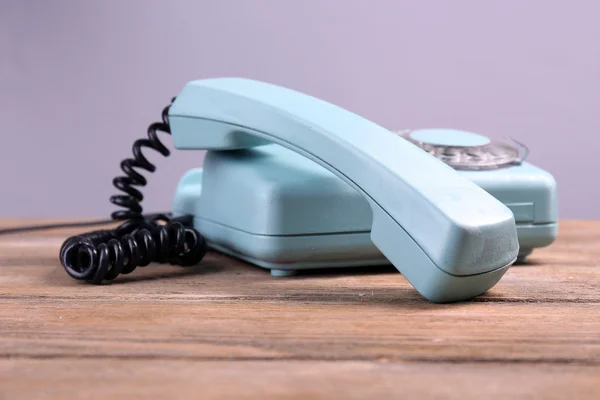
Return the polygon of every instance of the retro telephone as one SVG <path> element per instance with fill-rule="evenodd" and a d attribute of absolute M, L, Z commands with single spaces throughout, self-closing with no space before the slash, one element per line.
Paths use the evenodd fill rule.
<path fill-rule="evenodd" d="M 546 172 L 521 163 L 510 151 L 502 151 L 481 136 L 459 131 L 422 130 L 398 135 L 337 106 L 287 88 L 247 79 L 222 78 L 191 81 L 162 113 L 162 121 L 150 125 L 147 139 L 138 140 L 133 147 L 134 159 L 125 160 L 121 166 L 127 176 L 115 178 L 114 185 L 126 194 L 111 197 L 112 202 L 127 209 L 115 212 L 111 217 L 125 222 L 113 230 L 97 231 L 69 238 L 61 247 L 60 259 L 67 272 L 74 278 L 97 284 L 155 261 L 190 266 L 200 261 L 209 246 L 273 270 L 273 275 L 285 275 L 298 269 L 340 265 L 392 263 L 423 296 L 433 302 L 455 302 L 475 297 L 494 286 L 521 253 L 517 228 L 520 215 L 547 226 L 547 236 L 555 235 L 554 194 L 550 192 L 547 213 L 532 204 L 532 200 L 519 198 L 518 190 L 532 183 L 536 174 L 542 176 L 542 190 L 548 192 L 552 179 Z M 157 138 L 157 131 L 171 133 L 176 149 L 209 149 L 203 169 L 193 169 L 181 179 L 174 201 L 173 216 L 159 215 L 144 218 L 140 203 L 144 197 L 134 186 L 145 186 L 146 180 L 135 168 L 153 172 L 155 167 L 141 154 L 144 146 L 167 156 L 169 152 Z M 508 206 L 477 184 L 477 177 L 496 173 L 509 164 L 527 168 Z M 479 175 L 465 176 L 434 153 L 448 151 L 471 150 L 457 158 L 459 163 L 471 158 L 490 170 L 472 172 Z M 493 156 L 472 153 L 474 148 L 490 146 Z M 524 251 L 553 240 L 549 237 L 528 243 Z"/>

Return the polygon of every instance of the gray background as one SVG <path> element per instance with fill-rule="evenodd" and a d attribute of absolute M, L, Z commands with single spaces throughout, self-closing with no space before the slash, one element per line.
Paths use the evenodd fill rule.
<path fill-rule="evenodd" d="M 130 154 L 132 141 L 144 135 L 148 124 L 157 119 L 163 106 L 190 80 L 218 76 L 242 76 L 284 85 L 320 97 L 362 115 L 390 129 L 413 127 L 455 127 L 495 136 L 511 135 L 531 148 L 529 161 L 554 173 L 559 185 L 560 213 L 561 218 L 599 218 L 599 197 L 600 101 L 600 1 L 515 0 L 511 1 L 382 1 L 303 0 L 299 1 L 234 0 L 192 1 L 62 1 L 0 0 L 0 119 L 2 136 L 0 163 L 0 216 L 106 216 L 115 209 L 107 200 L 115 192 L 110 181 L 119 173 L 119 161 Z M 175 151 L 168 160 L 152 153 L 149 158 L 159 166 L 144 190 L 146 211 L 168 210 L 177 180 L 186 169 L 202 164 L 202 153 Z"/>

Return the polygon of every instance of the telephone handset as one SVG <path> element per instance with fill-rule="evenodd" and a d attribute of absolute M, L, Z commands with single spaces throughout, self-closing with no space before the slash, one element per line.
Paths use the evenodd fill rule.
<path fill-rule="evenodd" d="M 373 214 L 371 236 L 373 243 L 424 297 L 434 302 L 451 302 L 469 299 L 486 291 L 497 283 L 517 257 L 519 250 L 515 220 L 512 212 L 502 203 L 475 184 L 458 174 L 454 169 L 395 134 L 357 115 L 329 103 L 289 89 L 253 80 L 234 78 L 222 78 L 188 82 L 167 112 L 174 146 L 180 149 L 235 150 L 250 148 L 274 143 L 304 156 L 330 171 L 363 195 Z"/>

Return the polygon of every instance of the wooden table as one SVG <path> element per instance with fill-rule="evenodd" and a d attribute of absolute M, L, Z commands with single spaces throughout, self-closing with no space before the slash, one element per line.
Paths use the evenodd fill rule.
<path fill-rule="evenodd" d="M 449 305 L 428 304 L 393 268 L 312 273 L 290 278 L 272 278 L 268 272 L 221 255 L 210 253 L 198 267 L 150 266 L 118 279 L 110 285 L 94 286 L 75 281 L 68 277 L 57 260 L 57 250 L 66 236 L 89 229 L 44 231 L 0 237 L 0 399 L 84 398 L 200 398 L 260 399 L 409 398 L 425 394 L 427 398 L 512 398 L 600 399 L 600 222 L 562 221 L 559 240 L 551 247 L 534 252 L 527 266 L 513 266 L 493 290 L 469 302 Z M 40 221 L 2 221 L 2 226 Z"/>

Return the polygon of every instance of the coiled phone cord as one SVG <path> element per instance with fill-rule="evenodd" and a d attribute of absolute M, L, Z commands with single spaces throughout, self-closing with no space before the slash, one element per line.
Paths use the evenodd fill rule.
<path fill-rule="evenodd" d="M 125 175 L 117 177 L 113 180 L 113 185 L 125 194 L 113 195 L 110 199 L 111 203 L 124 208 L 110 214 L 113 221 L 125 221 L 113 230 L 98 230 L 70 237 L 62 244 L 59 256 L 61 263 L 69 275 L 75 279 L 95 284 L 114 279 L 119 275 L 130 273 L 138 267 L 144 267 L 153 262 L 185 266 L 197 264 L 204 256 L 207 250 L 206 240 L 193 228 L 193 217 L 189 215 L 173 218 L 166 214 L 157 214 L 144 217 L 141 203 L 144 195 L 133 186 L 145 186 L 148 182 L 135 168 L 153 173 L 156 167 L 146 159 L 142 152 L 143 148 L 153 149 L 166 157 L 170 155 L 169 150 L 158 140 L 157 132 L 171 134 L 168 113 L 174 98 L 169 105 L 162 110 L 162 121 L 152 123 L 147 129 L 148 139 L 137 139 L 132 146 L 133 157 L 123 160 L 120 166 Z"/>

